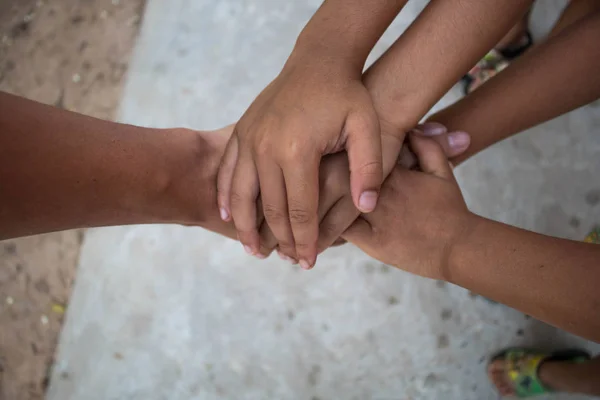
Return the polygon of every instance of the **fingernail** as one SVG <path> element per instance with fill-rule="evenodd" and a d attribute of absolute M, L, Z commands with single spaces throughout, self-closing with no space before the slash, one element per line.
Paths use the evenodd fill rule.
<path fill-rule="evenodd" d="M 266 256 L 261 253 L 256 253 L 255 256 L 259 259 L 263 260 L 267 258 L 267 256 Z"/>
<path fill-rule="evenodd" d="M 377 202 L 378 193 L 374 191 L 365 191 L 360 195 L 359 200 L 359 207 L 360 211 L 366 213 L 370 212 L 374 210 Z"/>
<path fill-rule="evenodd" d="M 279 250 L 277 250 L 277 253 L 280 258 L 284 261 L 285 261 L 293 263 L 298 263 L 294 259 L 286 255 Z"/>
<path fill-rule="evenodd" d="M 303 259 L 299 261 L 301 268 L 305 270 L 309 270 L 311 268 L 310 264 L 305 260 Z"/>
<path fill-rule="evenodd" d="M 220 208 L 220 216 L 223 221 L 227 221 L 229 218 L 229 214 L 225 208 Z"/>
<path fill-rule="evenodd" d="M 448 143 L 450 147 L 454 150 L 461 150 L 465 149 L 469 146 L 470 142 L 470 135 L 465 132 L 458 131 L 460 132 L 453 132 L 448 135 Z"/>
<path fill-rule="evenodd" d="M 426 123 L 418 125 L 417 128 L 419 130 L 426 136 L 435 136 L 443 134 L 447 132 L 447 128 L 443 125 L 439 123 L 433 122 L 426 122 Z"/>
<path fill-rule="evenodd" d="M 248 255 L 254 255 L 254 252 L 250 246 L 246 245 L 243 246 L 245 251 Z"/>

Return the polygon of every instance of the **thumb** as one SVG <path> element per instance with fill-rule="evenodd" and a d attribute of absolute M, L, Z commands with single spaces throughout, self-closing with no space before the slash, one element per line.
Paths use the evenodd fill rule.
<path fill-rule="evenodd" d="M 378 118 L 373 111 L 372 115 L 353 113 L 348 116 L 344 130 L 347 136 L 346 147 L 349 159 L 351 191 L 354 204 L 362 213 L 368 213 L 374 210 L 378 200 L 379 192 L 383 179 L 381 139 Z"/>
<path fill-rule="evenodd" d="M 461 155 L 466 151 L 470 144 L 470 135 L 467 133 L 462 131 L 442 132 L 432 134 L 429 132 L 421 129 L 418 127 L 410 132 L 416 135 L 428 137 L 437 142 L 442 148 L 447 158 L 452 158 Z M 427 124 L 433 124 L 432 122 Z M 420 126 L 426 126 L 425 124 Z"/>
<path fill-rule="evenodd" d="M 425 137 L 413 134 L 409 134 L 410 145 L 418 160 L 420 168 L 423 172 L 448 180 L 454 180 L 454 176 L 445 154 L 440 145 L 433 140 Z"/>
<path fill-rule="evenodd" d="M 372 228 L 368 221 L 361 217 L 358 217 L 348 229 L 342 234 L 342 238 L 349 242 L 350 242 L 361 248 L 368 247 L 373 237 Z"/>

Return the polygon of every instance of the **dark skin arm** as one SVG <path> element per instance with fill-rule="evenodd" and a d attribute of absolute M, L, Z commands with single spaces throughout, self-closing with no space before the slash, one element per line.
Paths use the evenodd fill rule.
<path fill-rule="evenodd" d="M 201 226 L 231 237 L 236 235 L 232 225 L 219 219 L 216 198 L 216 170 L 229 132 L 199 132 L 183 129 L 150 129 L 104 121 L 51 107 L 0 92 L 0 239 L 80 227 L 151 223 L 175 223 Z"/>
<path fill-rule="evenodd" d="M 482 218 L 470 212 L 467 208 L 446 158 L 440 148 L 430 139 L 413 136 L 411 140 L 412 149 L 417 154 L 421 171 L 410 171 L 400 168 L 395 169 L 383 186 L 380 206 L 372 213 L 363 215 L 345 232 L 344 237 L 370 255 L 381 261 L 421 276 L 450 282 L 507 305 L 548 323 L 592 340 L 600 341 L 600 293 L 597 286 L 600 281 L 600 246 L 545 236 Z"/>
<path fill-rule="evenodd" d="M 185 129 L 151 129 L 105 121 L 62 110 L 4 93 L 0 93 L 0 240 L 9 238 L 74 228 L 116 225 L 156 223 L 170 223 L 199 226 L 232 238 L 236 238 L 234 225 L 218 218 L 216 182 L 217 169 L 233 126 L 216 131 L 196 131 Z M 326 176 L 340 161 L 332 156 L 324 160 L 320 173 Z M 407 164 L 415 158 L 405 152 Z"/>
<path fill-rule="evenodd" d="M 471 144 L 468 150 L 460 156 L 453 158 L 453 162 L 460 163 L 482 150 L 503 139 L 589 103 L 600 97 L 600 47 L 598 43 L 600 36 L 600 12 L 596 12 L 561 32 L 524 55 L 495 77 L 471 94 L 449 107 L 430 117 L 429 121 L 435 121 L 447 126 L 449 130 L 460 130 L 469 132 L 472 136 Z"/>

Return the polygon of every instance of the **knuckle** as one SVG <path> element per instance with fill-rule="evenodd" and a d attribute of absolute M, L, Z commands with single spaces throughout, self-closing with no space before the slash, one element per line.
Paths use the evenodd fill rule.
<path fill-rule="evenodd" d="M 364 164 L 359 167 L 357 172 L 363 175 L 379 177 L 381 178 L 383 173 L 382 162 L 380 161 L 373 161 Z"/>
<path fill-rule="evenodd" d="M 265 218 L 270 224 L 277 223 L 284 221 L 287 217 L 285 211 L 279 207 L 275 206 L 271 204 L 263 204 L 263 211 Z"/>
<path fill-rule="evenodd" d="M 312 213 L 305 209 L 301 208 L 290 208 L 289 212 L 289 216 L 290 220 L 293 224 L 301 225 L 305 225 L 309 224 L 313 221 L 315 217 Z"/>
<path fill-rule="evenodd" d="M 258 156 L 266 156 L 271 155 L 272 151 L 272 147 L 269 139 L 265 137 L 259 139 L 258 140 L 255 146 L 255 151 Z"/>
<path fill-rule="evenodd" d="M 289 142 L 284 153 L 285 157 L 288 162 L 297 163 L 301 162 L 306 159 L 307 154 L 309 150 L 308 142 L 304 139 L 297 139 Z"/>
<path fill-rule="evenodd" d="M 233 207 L 237 206 L 243 203 L 246 199 L 247 198 L 240 193 L 240 192 L 233 190 L 230 193 L 230 202 L 232 206 Z"/>
<path fill-rule="evenodd" d="M 301 254 L 309 252 L 313 249 L 314 245 L 315 244 L 304 243 L 306 242 L 297 242 L 295 246 L 297 253 Z"/>

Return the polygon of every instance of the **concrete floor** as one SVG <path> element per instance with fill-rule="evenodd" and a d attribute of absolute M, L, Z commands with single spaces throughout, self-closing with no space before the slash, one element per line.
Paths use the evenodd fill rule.
<path fill-rule="evenodd" d="M 273 258 L 263 262 L 247 257 L 237 243 L 197 229 L 173 226 L 134 226 L 93 230 L 85 237 L 79 272 L 48 395 L 49 400 L 94 399 L 368 399 L 389 400 L 412 399 L 497 399 L 483 371 L 489 354 L 507 345 L 528 345 L 546 348 L 577 346 L 599 351 L 600 347 L 542 324 L 506 307 L 492 304 L 460 288 L 408 275 L 374 261 L 349 245 L 331 250 L 321 257 L 315 271 L 303 272 Z M 121 108 L 122 121 L 157 127 L 183 125 L 196 128 L 215 128 L 236 120 L 255 96 L 278 72 L 302 26 L 320 4 L 318 0 L 283 2 L 276 0 L 149 0 Z M 592 105 L 503 143 L 462 166 L 458 173 L 470 206 L 478 213 L 537 231 L 579 239 L 600 217 L 598 183 L 591 171 L 600 171 L 600 109 Z M 421 9 L 424 2 L 411 2 L 378 46 L 376 54 L 385 49 Z M 557 14 L 562 1 L 546 1 L 534 11 L 534 32 L 543 34 Z M 455 90 L 442 103 L 458 98 Z"/>

